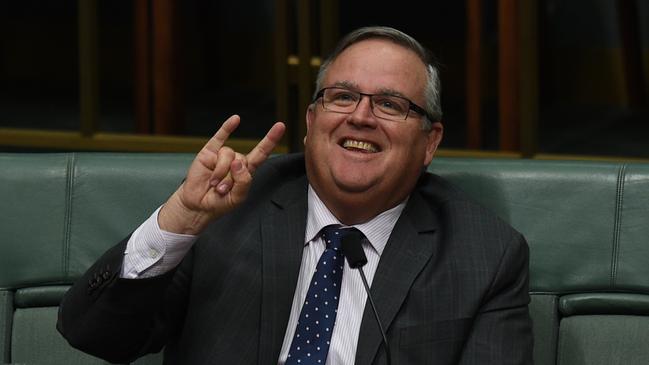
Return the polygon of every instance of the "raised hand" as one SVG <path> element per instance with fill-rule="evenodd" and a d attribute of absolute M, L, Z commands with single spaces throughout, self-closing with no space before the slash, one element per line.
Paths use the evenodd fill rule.
<path fill-rule="evenodd" d="M 229 212 L 245 200 L 249 188 L 252 181 L 252 174 L 268 157 L 274 148 L 279 142 L 285 130 L 285 125 L 280 122 L 274 124 L 263 139 L 246 156 L 223 145 L 240 123 L 240 116 L 234 115 L 225 121 L 221 127 L 199 152 L 189 168 L 185 181 L 169 199 L 159 213 L 158 220 L 160 227 L 164 230 L 177 233 L 198 234 L 213 220 Z"/>

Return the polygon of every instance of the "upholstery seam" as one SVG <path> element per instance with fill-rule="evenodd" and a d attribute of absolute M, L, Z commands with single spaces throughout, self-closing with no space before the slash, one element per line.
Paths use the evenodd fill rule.
<path fill-rule="evenodd" d="M 565 347 L 564 340 L 564 336 L 561 336 L 560 330 L 560 326 L 559 325 L 559 329 L 557 332 L 557 348 L 555 356 L 556 356 L 555 360 L 557 365 L 561 365 L 563 359 L 562 354 L 563 348 Z"/>
<path fill-rule="evenodd" d="M 618 171 L 615 206 L 614 229 L 613 245 L 612 249 L 611 266 L 611 287 L 615 289 L 616 283 L 616 278 L 618 266 L 619 253 L 620 249 L 619 247 L 620 243 L 619 240 L 622 215 L 621 209 L 622 210 L 624 190 L 624 182 L 626 174 L 626 164 L 623 164 Z"/>
<path fill-rule="evenodd" d="M 65 222 L 65 228 L 63 245 L 62 250 L 62 273 L 65 278 L 68 278 L 69 268 L 69 249 L 72 219 L 72 200 L 75 160 L 76 154 L 72 153 L 68 159 L 66 177 L 66 191 L 65 212 L 64 216 Z"/>
<path fill-rule="evenodd" d="M 555 346 L 554 363 L 559 365 L 559 348 L 561 339 L 560 336 L 560 326 L 562 318 L 560 318 L 561 315 L 559 311 L 559 297 L 555 296 L 553 299 L 552 307 L 555 311 L 554 313 L 554 317 L 556 320 L 556 326 L 553 326 L 553 333 L 555 340 L 554 344 Z"/>
<path fill-rule="evenodd" d="M 5 298 L 0 297 L 0 299 L 4 299 L 8 307 L 6 312 L 0 314 L 5 317 L 6 322 L 3 336 L 5 336 L 4 346 L 5 346 L 3 353 L 0 356 L 3 362 L 11 363 L 11 361 L 13 336 L 12 335 L 13 323 L 14 301 L 14 290 L 3 290 L 5 294 Z"/>

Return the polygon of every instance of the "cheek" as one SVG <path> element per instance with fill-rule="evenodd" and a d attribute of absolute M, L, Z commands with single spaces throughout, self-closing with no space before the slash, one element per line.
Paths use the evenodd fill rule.
<path fill-rule="evenodd" d="M 397 157 L 400 160 L 404 167 L 411 168 L 418 168 L 425 165 L 427 150 L 426 138 L 421 134 L 404 134 L 400 135 L 398 139 L 393 139 L 394 145 L 399 147 L 395 148 L 398 150 Z"/>

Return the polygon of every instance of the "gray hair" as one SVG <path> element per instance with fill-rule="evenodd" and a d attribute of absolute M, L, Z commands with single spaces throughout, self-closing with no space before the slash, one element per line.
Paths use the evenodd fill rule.
<path fill-rule="evenodd" d="M 333 61 L 346 49 L 352 45 L 361 41 L 374 38 L 380 38 L 387 39 L 412 51 L 417 55 L 426 66 L 427 72 L 427 83 L 424 91 L 425 103 L 424 108 L 428 115 L 424 118 L 422 126 L 424 130 L 430 130 L 433 122 L 441 121 L 442 117 L 442 113 L 440 99 L 441 86 L 438 73 L 438 69 L 432 60 L 432 55 L 416 40 L 410 36 L 394 28 L 381 26 L 374 26 L 360 28 L 346 35 L 337 45 L 333 51 L 322 64 L 317 75 L 316 86 L 314 97 L 315 100 L 317 92 L 321 89 L 325 74 Z"/>

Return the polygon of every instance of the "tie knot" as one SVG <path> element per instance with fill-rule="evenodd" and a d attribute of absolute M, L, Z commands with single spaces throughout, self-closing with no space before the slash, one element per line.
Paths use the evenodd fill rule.
<path fill-rule="evenodd" d="M 330 225 L 323 228 L 321 232 L 322 232 L 327 248 L 332 248 L 337 251 L 341 248 L 342 240 L 343 237 L 353 231 L 357 231 L 357 229 L 353 227 L 348 227 L 344 228 L 339 225 Z"/>

